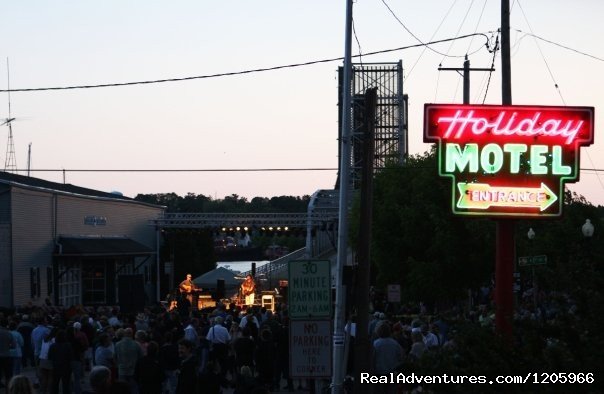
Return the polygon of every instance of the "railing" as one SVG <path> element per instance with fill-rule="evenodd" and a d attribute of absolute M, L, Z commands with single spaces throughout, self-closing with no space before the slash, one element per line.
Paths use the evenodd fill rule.
<path fill-rule="evenodd" d="M 149 220 L 149 224 L 162 228 L 196 228 L 230 226 L 246 226 L 250 227 L 269 226 L 281 226 L 306 227 L 309 221 L 319 224 L 337 219 L 337 211 L 320 211 L 309 216 L 308 213 L 165 213 L 156 219 Z"/>
<path fill-rule="evenodd" d="M 255 272 L 256 276 L 260 276 L 271 277 L 271 274 L 282 269 L 286 267 L 289 261 L 299 259 L 303 257 L 305 253 L 305 248 L 301 248 L 293 252 L 278 258 L 264 265 L 257 268 Z M 252 274 L 251 270 L 242 273 L 241 276 L 247 276 L 248 274 Z"/>

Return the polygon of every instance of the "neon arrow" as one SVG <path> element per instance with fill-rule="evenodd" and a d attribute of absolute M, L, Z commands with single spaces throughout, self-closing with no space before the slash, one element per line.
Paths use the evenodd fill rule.
<path fill-rule="evenodd" d="M 458 183 L 458 188 L 460 192 L 460 197 L 457 204 L 457 208 L 468 209 L 487 209 L 493 206 L 510 207 L 536 208 L 543 212 L 558 199 L 557 195 L 546 185 L 542 182 L 539 188 L 521 187 L 492 186 L 488 184 L 480 183 Z"/>

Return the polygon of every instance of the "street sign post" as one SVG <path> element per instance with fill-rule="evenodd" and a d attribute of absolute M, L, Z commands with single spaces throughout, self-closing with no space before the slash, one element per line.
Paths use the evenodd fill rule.
<path fill-rule="evenodd" d="M 519 257 L 518 262 L 519 267 L 532 266 L 539 265 L 543 265 L 547 264 L 547 256 L 545 255 L 538 255 L 536 256 L 527 256 Z"/>
<path fill-rule="evenodd" d="M 290 378 L 323 378 L 330 377 L 332 373 L 332 345 L 331 320 L 292 320 L 290 323 Z"/>
<path fill-rule="evenodd" d="M 319 260 L 299 260 L 289 262 L 289 284 L 288 289 L 289 315 L 290 319 L 318 319 L 331 317 L 331 262 Z"/>

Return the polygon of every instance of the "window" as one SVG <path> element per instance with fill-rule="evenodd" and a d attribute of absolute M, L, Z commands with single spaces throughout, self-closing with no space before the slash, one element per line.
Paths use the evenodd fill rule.
<path fill-rule="evenodd" d="M 40 285 L 40 268 L 38 267 L 33 267 L 31 268 L 30 269 L 30 294 L 32 299 L 39 298 L 41 294 Z"/>
<path fill-rule="evenodd" d="M 59 275 L 63 273 L 58 281 L 59 299 L 59 304 L 68 307 L 80 304 L 81 295 L 80 286 L 80 272 L 79 267 L 67 265 L 68 264 L 59 264 Z"/>

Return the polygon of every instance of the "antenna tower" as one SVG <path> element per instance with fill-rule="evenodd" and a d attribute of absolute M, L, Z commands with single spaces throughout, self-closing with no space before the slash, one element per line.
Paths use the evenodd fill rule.
<path fill-rule="evenodd" d="M 6 151 L 5 165 L 4 170 L 6 172 L 16 172 L 17 168 L 16 159 L 12 129 L 12 122 L 16 119 L 11 117 L 10 83 L 9 61 L 7 57 L 7 66 L 8 106 L 8 116 L 2 124 L 3 125 L 7 125 L 9 129 Z"/>

